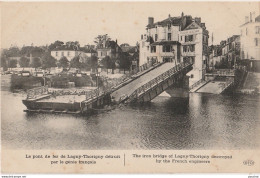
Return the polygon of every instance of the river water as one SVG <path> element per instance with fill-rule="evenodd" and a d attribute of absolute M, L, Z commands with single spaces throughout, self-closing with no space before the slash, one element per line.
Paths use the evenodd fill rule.
<path fill-rule="evenodd" d="M 222 95 L 191 93 L 188 98 L 158 97 L 154 99 L 151 103 L 143 105 L 126 106 L 122 105 L 110 111 L 86 116 L 78 116 L 62 114 L 28 114 L 24 112 L 25 107 L 21 102 L 26 96 L 24 92 L 14 93 L 10 92 L 7 87 L 2 87 L 1 96 L 1 135 L 2 147 L 10 149 L 198 149 L 202 150 L 213 149 L 260 149 L 260 97 L 245 95 Z"/>

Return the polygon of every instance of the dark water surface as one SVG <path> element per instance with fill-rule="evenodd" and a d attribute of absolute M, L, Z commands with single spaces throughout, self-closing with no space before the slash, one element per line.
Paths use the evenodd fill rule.
<path fill-rule="evenodd" d="M 28 114 L 24 112 L 25 107 L 21 101 L 27 96 L 23 93 L 12 93 L 2 88 L 1 97 L 1 127 L 2 146 L 6 148 L 17 149 L 251 149 L 260 148 L 260 96 L 244 96 L 235 95 L 231 96 L 225 95 L 215 95 L 192 93 L 189 98 L 183 98 L 157 97 L 150 103 L 145 105 L 123 106 L 117 108 L 111 111 L 87 116 L 81 116 L 50 114 Z"/>

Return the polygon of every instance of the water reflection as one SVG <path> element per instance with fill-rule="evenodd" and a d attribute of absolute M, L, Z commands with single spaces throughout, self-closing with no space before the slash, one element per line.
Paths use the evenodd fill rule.
<path fill-rule="evenodd" d="M 11 93 L 8 91 L 2 91 L 1 95 L 2 125 L 2 144 L 4 147 L 17 149 L 251 149 L 260 147 L 259 134 L 260 130 L 259 107 L 260 102 L 258 97 L 231 95 L 232 96 L 203 94 L 193 93 L 187 98 L 180 98 L 158 97 L 149 103 L 134 105 L 123 105 L 111 111 L 102 113 L 84 116 L 80 116 L 61 114 L 29 114 L 22 112 L 25 108 L 21 101 L 26 95 L 22 93 Z"/>

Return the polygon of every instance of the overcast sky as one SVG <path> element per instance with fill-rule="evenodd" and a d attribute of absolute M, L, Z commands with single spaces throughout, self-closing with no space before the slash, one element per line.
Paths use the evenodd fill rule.
<path fill-rule="evenodd" d="M 42 3 L 37 2 L 31 3 L 3 3 L 1 9 L 1 40 L 2 48 L 10 47 L 12 44 L 20 47 L 24 45 L 44 45 L 49 44 L 57 40 L 65 41 L 79 41 L 82 46 L 88 44 L 94 44 L 94 38 L 100 34 L 108 34 L 113 40 L 117 39 L 119 44 L 126 43 L 133 45 L 140 39 L 141 34 L 145 32 L 145 27 L 148 22 L 148 17 L 155 17 L 155 22 L 167 18 L 170 13 L 173 16 L 180 16 L 182 11 L 186 15 L 191 15 L 194 17 L 201 17 L 203 22 L 205 22 L 210 34 L 214 33 L 214 44 L 219 43 L 220 41 L 240 32 L 239 27 L 245 20 L 245 16 L 249 16 L 249 12 L 255 11 L 258 16 L 260 9 L 260 2 L 219 2 L 215 3 L 211 2 L 197 2 L 193 3 L 189 2 L 115 2 L 82 2 L 74 3 L 70 2 Z"/>

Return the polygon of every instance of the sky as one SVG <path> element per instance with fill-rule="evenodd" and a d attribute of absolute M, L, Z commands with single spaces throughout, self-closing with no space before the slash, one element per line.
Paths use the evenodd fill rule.
<path fill-rule="evenodd" d="M 249 12 L 256 12 L 256 17 L 260 13 L 260 1 L 256 2 L 9 2 L 1 3 L 1 48 L 9 48 L 12 44 L 19 47 L 32 44 L 36 46 L 50 44 L 57 40 L 64 41 L 79 41 L 82 46 L 89 44 L 94 44 L 94 38 L 99 35 L 104 34 L 108 34 L 113 40 L 117 39 L 119 44 L 126 43 L 133 45 L 141 38 L 141 34 L 145 34 L 145 28 L 148 23 L 148 17 L 154 17 L 155 21 L 160 21 L 166 19 L 170 13 L 171 16 L 180 16 L 182 12 L 186 15 L 191 15 L 194 17 L 201 17 L 203 23 L 205 22 L 210 35 L 214 35 L 214 44 L 218 44 L 222 40 L 226 39 L 231 36 L 240 33 L 239 26 L 243 24 L 245 20 L 245 16 L 249 16 Z M 211 45 L 211 36 L 209 42 Z"/>

